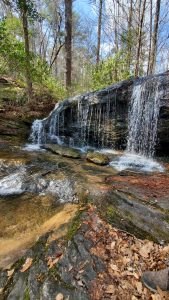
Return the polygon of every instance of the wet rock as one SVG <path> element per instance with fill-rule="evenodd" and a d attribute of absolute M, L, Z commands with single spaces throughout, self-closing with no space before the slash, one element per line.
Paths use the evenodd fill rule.
<path fill-rule="evenodd" d="M 14 118 L 12 118 L 3 116 L 1 116 L 0 121 L 0 135 L 3 139 L 12 140 L 20 140 L 22 141 L 27 139 L 29 135 L 30 127 L 30 123 L 29 125 L 22 121 L 21 119 L 12 117 Z"/>
<path fill-rule="evenodd" d="M 23 276 L 21 275 L 16 283 L 13 288 L 9 295 L 8 294 L 7 300 L 16 300 L 18 299 L 23 300 L 25 299 L 26 289 L 26 283 L 24 279 L 25 276 Z"/>
<path fill-rule="evenodd" d="M 91 248 L 95 245 L 90 237 L 85 237 L 84 233 L 91 229 L 82 222 L 88 221 L 89 216 L 84 213 L 81 217 L 82 224 L 77 230 L 71 240 L 67 242 L 63 239 L 61 241 L 55 240 L 49 243 L 51 232 L 46 234 L 30 249 L 20 263 L 19 261 L 14 265 L 15 271 L 9 284 L 4 272 L 0 272 L 0 282 L 2 282 L 1 286 L 6 289 L 4 293 L 5 299 L 41 299 L 45 300 L 52 299 L 50 300 L 57 299 L 58 294 L 63 294 L 63 299 L 78 300 L 90 300 L 89 290 L 92 288 L 92 281 L 96 278 L 98 273 L 104 271 L 105 267 L 101 259 L 90 252 Z M 29 269 L 22 273 L 20 271 L 25 261 L 30 257 L 34 260 Z M 99 222 L 96 226 L 96 230 L 99 229 Z M 56 262 L 56 257 L 59 260 Z"/>
<path fill-rule="evenodd" d="M 81 157 L 80 151 L 66 147 L 65 147 L 58 145 L 48 144 L 44 146 L 44 148 L 56 154 L 58 154 L 65 157 L 77 159 Z"/>
<path fill-rule="evenodd" d="M 88 152 L 86 157 L 88 161 L 90 161 L 98 165 L 107 165 L 109 163 L 109 159 L 108 156 L 107 156 L 104 154 L 102 154 L 98 152 Z"/>

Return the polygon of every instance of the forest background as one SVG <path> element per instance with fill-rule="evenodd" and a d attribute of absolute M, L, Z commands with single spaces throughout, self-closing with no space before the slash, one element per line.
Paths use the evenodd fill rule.
<path fill-rule="evenodd" d="M 167 71 L 169 67 L 169 0 L 61 0 L 0 0 L 0 76 L 4 78 L 10 78 L 17 86 L 13 93 L 17 93 L 22 87 L 22 92 L 17 99 L 20 103 L 30 102 L 34 99 L 43 99 L 44 95 L 49 100 L 56 101 L 72 95 L 105 87 L 113 83 L 135 76 L 142 76 Z"/>

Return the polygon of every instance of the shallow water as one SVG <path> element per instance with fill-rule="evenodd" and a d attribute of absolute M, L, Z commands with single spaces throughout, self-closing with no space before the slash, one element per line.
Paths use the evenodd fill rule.
<path fill-rule="evenodd" d="M 26 151 L 23 146 L 10 145 L 4 146 L 0 149 L 0 266 L 6 266 L 18 257 L 19 253 L 23 254 L 24 249 L 30 246 L 37 238 L 41 234 L 45 232 L 42 228 L 44 228 L 44 224 L 60 212 L 62 212 L 63 221 L 62 221 L 63 225 L 66 221 L 64 213 L 69 202 L 77 201 L 73 188 L 73 182 L 67 178 L 64 163 L 54 156 L 44 152 L 34 151 Z M 72 209 L 70 207 L 68 216 L 71 217 L 71 213 Z M 54 223 L 58 220 L 57 216 Z"/>

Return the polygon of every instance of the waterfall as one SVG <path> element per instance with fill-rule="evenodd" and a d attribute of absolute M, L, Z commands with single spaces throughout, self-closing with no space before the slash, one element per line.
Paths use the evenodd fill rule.
<path fill-rule="evenodd" d="M 31 134 L 29 138 L 34 144 L 40 144 L 45 143 L 46 139 L 46 137 L 43 124 L 42 120 L 35 120 L 32 125 L 31 132 Z"/>
<path fill-rule="evenodd" d="M 42 120 L 35 120 L 32 126 L 32 131 L 29 139 L 35 144 L 55 143 L 72 147 L 84 147 L 105 148 L 118 149 L 123 150 L 127 148 L 127 153 L 142 155 L 150 158 L 154 155 L 157 137 L 157 129 L 160 105 L 164 90 L 162 83 L 162 76 L 155 76 L 138 79 L 132 81 L 128 80 L 100 91 L 86 94 L 70 98 L 58 103 L 48 117 Z"/>
<path fill-rule="evenodd" d="M 160 104 L 159 89 L 159 79 L 151 78 L 152 79 L 145 80 L 134 86 L 132 94 L 128 117 L 128 134 L 127 151 L 134 154 L 135 153 L 149 157 L 151 157 L 154 155 L 157 136 L 157 129 L 159 113 Z"/>
<path fill-rule="evenodd" d="M 113 132 L 115 113 L 116 110 L 114 102 L 110 102 L 110 99 L 108 98 L 107 102 L 102 104 L 97 99 L 97 103 L 93 103 L 91 99 L 86 97 L 75 98 L 68 103 L 68 100 L 66 100 L 57 105 L 47 118 L 40 120 L 35 120 L 32 125 L 30 138 L 28 139 L 35 144 L 54 143 L 61 144 L 73 147 L 107 147 L 113 145 L 111 138 Z"/>

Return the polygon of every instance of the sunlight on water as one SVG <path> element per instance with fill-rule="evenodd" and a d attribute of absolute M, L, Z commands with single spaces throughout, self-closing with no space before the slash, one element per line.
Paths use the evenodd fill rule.
<path fill-rule="evenodd" d="M 161 164 L 154 160 L 146 157 L 134 154 L 126 153 L 120 157 L 116 157 L 118 158 L 112 161 L 111 161 L 110 165 L 119 171 L 122 171 L 126 169 L 129 169 L 148 172 L 164 172 L 164 168 Z"/>

